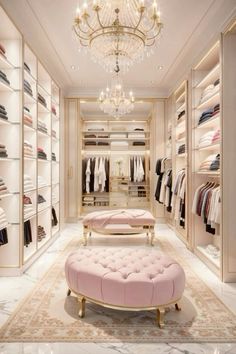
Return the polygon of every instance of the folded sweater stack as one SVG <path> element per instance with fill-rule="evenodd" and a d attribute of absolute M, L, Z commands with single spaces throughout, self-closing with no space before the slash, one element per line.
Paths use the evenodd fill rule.
<path fill-rule="evenodd" d="M 178 149 L 178 154 L 184 154 L 186 152 L 186 148 L 185 144 L 183 144 L 179 146 Z"/>
<path fill-rule="evenodd" d="M 56 156 L 54 152 L 52 152 L 52 161 L 56 161 Z"/>
<path fill-rule="evenodd" d="M 52 104 L 51 110 L 54 115 L 57 115 L 56 107 L 53 105 Z"/>
<path fill-rule="evenodd" d="M 56 133 L 56 131 L 52 129 L 51 134 L 52 132 L 52 137 L 57 138 Z"/>
<path fill-rule="evenodd" d="M 6 50 L 4 46 L 2 46 L 4 45 L 0 43 L 0 54 L 4 57 L 6 58 Z"/>
<path fill-rule="evenodd" d="M 33 93 L 32 88 L 30 84 L 27 80 L 24 79 L 24 91 L 31 96 L 33 96 Z"/>
<path fill-rule="evenodd" d="M 202 171 L 217 171 L 220 167 L 220 154 L 210 154 L 200 165 L 199 170 Z"/>
<path fill-rule="evenodd" d="M 47 160 L 47 155 L 42 148 L 39 147 L 37 150 L 38 152 L 38 158 L 40 159 Z"/>
<path fill-rule="evenodd" d="M 214 83 L 209 85 L 203 90 L 200 101 L 200 104 L 206 101 L 207 100 L 216 93 L 218 92 L 219 88 L 220 81 L 218 78 Z"/>
<path fill-rule="evenodd" d="M 47 107 L 47 103 L 45 98 L 39 93 L 38 94 L 38 100 L 43 106 Z"/>
<path fill-rule="evenodd" d="M 10 81 L 8 80 L 7 76 L 4 72 L 0 70 L 0 81 L 4 82 L 6 84 L 10 85 Z"/>
<path fill-rule="evenodd" d="M 212 144 L 215 144 L 220 141 L 220 129 L 215 130 L 211 131 L 210 131 L 204 134 L 199 140 L 199 142 L 198 147 L 201 148 L 208 146 Z"/>
<path fill-rule="evenodd" d="M 5 184 L 4 180 L 1 176 L 0 179 L 0 197 L 3 195 L 10 193 L 9 192 L 6 185 Z"/>
<path fill-rule="evenodd" d="M 29 66 L 25 61 L 24 64 L 24 69 L 30 74 L 31 74 L 31 70 Z"/>
<path fill-rule="evenodd" d="M 0 118 L 2 118 L 6 120 L 8 120 L 7 112 L 4 106 L 2 105 L 0 105 Z"/>
<path fill-rule="evenodd" d="M 0 143 L 0 158 L 7 158 L 8 157 L 7 150 L 5 145 Z"/>
<path fill-rule="evenodd" d="M 34 189 L 34 186 L 32 180 L 30 176 L 25 174 L 24 177 L 24 190 L 27 191 Z"/>
<path fill-rule="evenodd" d="M 33 125 L 33 120 L 32 116 L 30 112 L 30 109 L 26 107 L 24 107 L 24 124 L 32 127 Z"/>
<path fill-rule="evenodd" d="M 214 107 L 207 110 L 202 113 L 199 119 L 198 125 L 200 125 L 205 122 L 212 118 L 220 112 L 220 104 L 215 105 Z"/>
<path fill-rule="evenodd" d="M 46 124 L 42 121 L 38 120 L 38 130 L 42 132 L 47 134 L 48 131 L 47 128 Z"/>
<path fill-rule="evenodd" d="M 33 157 L 33 147 L 29 142 L 25 140 L 24 143 L 24 156 L 29 157 Z"/>

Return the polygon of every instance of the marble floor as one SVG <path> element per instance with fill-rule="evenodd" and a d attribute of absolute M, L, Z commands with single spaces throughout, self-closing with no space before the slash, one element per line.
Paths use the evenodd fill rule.
<path fill-rule="evenodd" d="M 236 354 L 236 344 L 227 343 L 223 344 L 212 343 L 206 344 L 183 344 L 178 343 L 174 344 L 161 344 L 145 343 L 141 344 L 127 343 L 0 343 L 0 354 L 61 354 L 68 353 L 73 354 L 77 353 L 82 354 L 116 354 L 114 353 L 129 354 L 133 353 L 142 354 L 159 354 L 163 353 L 170 354 L 178 354 L 182 353 L 187 354 Z M 0 278 L 0 326 L 6 321 L 15 309 L 19 302 L 28 294 L 38 281 L 53 263 L 58 254 L 75 235 L 81 235 L 81 223 L 75 224 L 67 225 L 55 243 L 20 277 Z M 166 225 L 157 225 L 156 233 L 160 233 L 167 238 L 191 264 L 195 271 L 224 303 L 236 314 L 236 284 L 223 284 L 217 278 L 197 257 L 192 254 Z"/>

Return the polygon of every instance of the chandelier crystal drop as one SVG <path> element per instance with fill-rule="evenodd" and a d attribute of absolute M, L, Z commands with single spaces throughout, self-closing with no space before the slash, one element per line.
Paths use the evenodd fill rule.
<path fill-rule="evenodd" d="M 121 78 L 116 75 L 112 79 L 111 86 L 106 88 L 106 90 L 101 92 L 99 97 L 100 107 L 103 112 L 112 116 L 117 119 L 118 119 L 124 115 L 130 113 L 134 108 L 134 97 L 132 91 L 130 91 L 127 97 L 123 89 L 123 83 Z"/>
<path fill-rule="evenodd" d="M 73 28 L 81 46 L 89 48 L 93 59 L 103 65 L 111 73 L 114 69 L 114 58 L 119 57 L 120 68 L 125 73 L 133 63 L 143 58 L 145 52 L 150 52 L 149 49 L 155 44 L 158 37 L 163 26 L 160 20 L 160 15 L 156 0 L 84 0 L 81 6 L 77 8 Z"/>

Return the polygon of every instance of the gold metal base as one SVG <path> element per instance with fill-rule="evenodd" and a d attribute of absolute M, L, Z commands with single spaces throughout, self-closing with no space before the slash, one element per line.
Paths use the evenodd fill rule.
<path fill-rule="evenodd" d="M 179 299 L 167 304 L 161 306 L 141 307 L 137 308 L 133 307 L 118 306 L 101 302 L 85 296 L 81 294 L 77 294 L 74 290 L 68 289 L 67 294 L 68 297 L 70 295 L 72 291 L 76 294 L 78 301 L 79 305 L 78 316 L 82 319 L 85 315 L 85 307 L 86 301 L 89 302 L 108 308 L 125 311 L 139 311 L 156 310 L 157 312 L 157 323 L 160 328 L 164 327 L 165 308 L 169 307 L 169 306 L 174 304 L 177 311 L 180 311 L 181 309 L 178 303 Z"/>
<path fill-rule="evenodd" d="M 155 233 L 153 225 L 143 225 L 141 230 L 139 231 L 135 230 L 135 234 L 145 233 L 146 231 L 146 235 L 149 241 L 151 246 L 154 246 Z M 100 233 L 101 231 L 102 230 L 98 230 L 89 228 L 89 226 L 84 226 L 83 229 L 83 246 L 87 246 L 87 241 L 88 237 L 91 237 L 92 233 L 92 231 Z M 136 226 L 131 226 L 134 227 L 140 227 L 140 225 Z M 126 233 L 123 234 L 126 235 Z M 122 230 L 121 231 L 122 233 Z"/>

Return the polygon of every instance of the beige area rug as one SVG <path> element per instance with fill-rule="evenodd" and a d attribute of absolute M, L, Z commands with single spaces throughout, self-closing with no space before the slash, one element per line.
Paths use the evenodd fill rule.
<path fill-rule="evenodd" d="M 159 329 L 156 324 L 156 311 L 137 312 L 128 312 L 106 309 L 97 305 L 91 304 L 86 304 L 86 318 L 80 319 L 77 314 L 77 301 L 75 296 L 66 297 L 67 286 L 64 275 L 64 265 L 66 257 L 70 252 L 78 247 L 78 239 L 73 239 L 59 256 L 53 265 L 29 295 L 19 306 L 0 331 L 0 341 L 7 342 L 130 342 L 236 342 L 236 317 L 229 310 L 213 293 L 199 277 L 191 270 L 191 266 L 184 260 L 164 237 L 159 237 L 157 243 L 162 250 L 180 262 L 185 270 L 187 282 L 184 296 L 181 302 L 182 311 L 178 312 L 171 307 L 165 317 L 165 328 Z"/>

